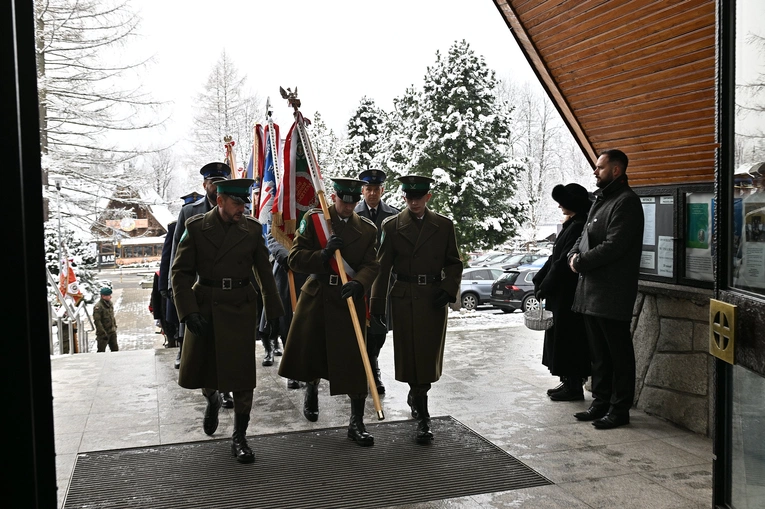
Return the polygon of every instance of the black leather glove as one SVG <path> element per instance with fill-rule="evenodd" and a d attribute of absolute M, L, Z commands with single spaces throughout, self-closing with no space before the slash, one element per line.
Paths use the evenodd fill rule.
<path fill-rule="evenodd" d="M 199 312 L 189 314 L 184 321 L 187 328 L 196 336 L 201 338 L 207 336 L 211 332 L 211 328 L 210 324 Z"/>
<path fill-rule="evenodd" d="M 272 318 L 266 320 L 265 328 L 263 331 L 263 336 L 267 339 L 276 339 L 279 334 L 280 323 L 279 322 L 279 318 Z"/>
<path fill-rule="evenodd" d="M 327 263 L 333 256 L 335 251 L 339 249 L 343 246 L 344 242 L 342 238 L 335 235 L 332 235 L 328 240 L 327 244 L 325 248 L 321 250 L 321 257 L 324 263 Z"/>
<path fill-rule="evenodd" d="M 434 298 L 433 303 L 434 308 L 441 308 L 447 305 L 451 300 L 451 298 L 447 292 L 443 289 L 439 289 Z"/>
<path fill-rule="evenodd" d="M 383 335 L 387 334 L 387 328 L 386 319 L 385 315 L 376 314 L 371 316 L 370 325 L 370 333 L 378 335 Z"/>
<path fill-rule="evenodd" d="M 361 297 L 364 293 L 364 289 L 362 284 L 357 281 L 353 280 L 344 284 L 341 289 L 341 296 L 344 300 L 350 297 L 356 298 Z"/>

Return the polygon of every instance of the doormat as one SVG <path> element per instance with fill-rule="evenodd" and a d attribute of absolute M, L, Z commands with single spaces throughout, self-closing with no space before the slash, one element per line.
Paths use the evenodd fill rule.
<path fill-rule="evenodd" d="M 361 447 L 347 438 L 345 427 L 265 435 L 248 436 L 248 442 L 256 457 L 254 464 L 238 464 L 230 451 L 231 438 L 226 439 L 78 454 L 64 505 L 65 509 L 82 508 L 363 508 L 385 507 L 548 485 L 550 481 L 452 417 L 434 417 L 430 424 L 436 440 L 430 445 L 417 445 L 414 440 L 416 421 L 411 420 L 369 424 L 366 429 L 376 438 L 374 447 Z"/>

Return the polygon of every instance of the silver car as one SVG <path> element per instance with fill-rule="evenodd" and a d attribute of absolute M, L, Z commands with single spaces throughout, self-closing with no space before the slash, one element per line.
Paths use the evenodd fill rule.
<path fill-rule="evenodd" d="M 461 307 L 470 310 L 474 310 L 478 305 L 488 303 L 491 298 L 492 283 L 503 274 L 503 269 L 496 267 L 471 267 L 463 270 L 461 285 L 460 300 Z"/>

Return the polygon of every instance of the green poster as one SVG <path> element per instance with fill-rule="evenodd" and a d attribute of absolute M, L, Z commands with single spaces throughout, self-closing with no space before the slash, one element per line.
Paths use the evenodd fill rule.
<path fill-rule="evenodd" d="M 686 248 L 694 248 L 709 249 L 709 203 L 687 203 L 687 215 Z"/>

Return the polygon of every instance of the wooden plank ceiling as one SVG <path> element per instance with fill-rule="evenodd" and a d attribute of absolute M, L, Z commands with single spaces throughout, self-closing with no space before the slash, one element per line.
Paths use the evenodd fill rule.
<path fill-rule="evenodd" d="M 633 186 L 673 185 L 714 181 L 715 146 L 715 0 L 690 0 L 666 2 L 653 0 L 494 0 L 523 51 L 592 164 L 601 150 L 618 147 L 630 156 L 629 175 Z"/>

